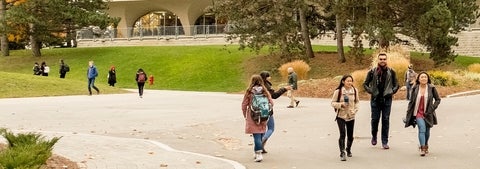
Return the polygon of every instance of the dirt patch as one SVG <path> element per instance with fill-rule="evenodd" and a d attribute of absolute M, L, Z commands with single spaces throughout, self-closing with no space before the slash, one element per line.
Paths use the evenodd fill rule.
<path fill-rule="evenodd" d="M 338 63 L 338 55 L 335 53 L 315 53 L 315 58 L 310 59 L 308 63 L 310 65 L 311 69 L 309 73 L 309 80 L 302 80 L 298 83 L 299 88 L 295 95 L 301 97 L 326 98 L 331 98 L 334 90 L 339 84 L 339 79 L 335 78 L 336 77 L 351 73 L 357 70 L 368 69 L 371 64 L 364 61 L 366 63 L 358 64 L 354 62 L 353 58 L 347 58 L 347 62 L 343 63 Z M 281 77 L 277 69 L 283 63 L 280 57 L 276 56 L 261 56 L 252 58 L 245 63 L 246 75 L 257 74 L 263 70 L 271 71 L 272 77 L 272 81 L 276 90 L 283 85 L 285 85 L 286 79 Z M 456 77 L 458 84 L 454 86 L 437 86 L 437 89 L 441 97 L 445 97 L 452 94 L 480 89 L 480 83 L 460 77 Z M 434 68 L 434 62 L 428 59 L 412 59 L 411 62 L 416 65 L 416 71 L 429 70 L 435 70 L 451 71 L 462 68 L 457 68 L 454 64 L 440 67 Z M 403 86 L 394 96 L 394 99 L 405 99 L 406 95 L 406 91 Z M 361 100 L 367 100 L 371 98 L 367 93 L 363 92 L 362 86 L 357 86 Z"/>

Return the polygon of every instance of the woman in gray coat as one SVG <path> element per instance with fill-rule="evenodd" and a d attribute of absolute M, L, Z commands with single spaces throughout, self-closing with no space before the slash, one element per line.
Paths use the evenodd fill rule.
<path fill-rule="evenodd" d="M 437 125 L 437 119 L 435 111 L 440 103 L 441 99 L 435 87 L 431 82 L 430 77 L 426 72 L 422 72 L 418 74 L 415 85 L 412 89 L 411 98 L 409 102 L 406 116 L 405 121 L 406 122 L 405 127 L 418 125 L 418 134 L 420 145 L 421 156 L 425 156 L 428 152 L 428 144 L 430 133 L 430 129 L 433 125 Z"/>

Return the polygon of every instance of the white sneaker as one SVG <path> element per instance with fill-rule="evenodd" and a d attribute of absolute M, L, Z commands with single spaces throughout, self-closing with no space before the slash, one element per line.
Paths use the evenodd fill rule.
<path fill-rule="evenodd" d="M 263 157 L 260 150 L 259 152 L 257 152 L 255 153 L 255 157 L 254 161 L 257 162 L 261 162 L 263 159 Z"/>

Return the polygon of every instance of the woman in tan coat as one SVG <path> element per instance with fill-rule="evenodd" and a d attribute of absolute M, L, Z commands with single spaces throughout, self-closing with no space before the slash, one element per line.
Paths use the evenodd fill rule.
<path fill-rule="evenodd" d="M 254 139 L 255 162 L 260 162 L 263 160 L 262 151 L 262 138 L 266 130 L 267 121 L 263 121 L 258 123 L 252 119 L 252 112 L 251 105 L 254 94 L 262 94 L 267 97 L 269 102 L 270 108 L 273 107 L 273 101 L 267 89 L 264 85 L 263 81 L 260 75 L 253 75 L 249 86 L 246 91 L 242 103 L 242 108 L 243 116 L 246 122 L 245 129 L 245 134 L 252 134 Z"/>
<path fill-rule="evenodd" d="M 344 75 L 341 80 L 339 85 L 335 91 L 333 95 L 331 104 L 334 108 L 336 113 L 336 121 L 340 132 L 339 143 L 340 155 L 341 161 L 346 161 L 345 150 L 348 157 L 352 157 L 351 148 L 354 139 L 353 136 L 355 120 L 355 115 L 358 110 L 358 104 L 359 102 L 357 89 L 353 85 L 353 77 L 350 75 Z M 347 145 L 345 148 L 345 136 L 347 136 Z"/>

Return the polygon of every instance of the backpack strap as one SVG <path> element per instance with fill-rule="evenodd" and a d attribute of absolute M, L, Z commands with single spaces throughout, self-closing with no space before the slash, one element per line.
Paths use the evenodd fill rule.
<path fill-rule="evenodd" d="M 337 90 L 339 90 L 337 97 L 337 102 L 341 101 L 340 100 L 340 96 L 342 95 L 342 91 L 341 88 Z"/>

